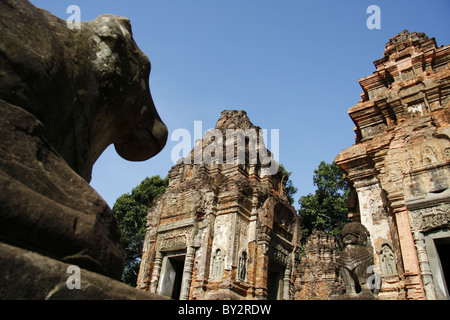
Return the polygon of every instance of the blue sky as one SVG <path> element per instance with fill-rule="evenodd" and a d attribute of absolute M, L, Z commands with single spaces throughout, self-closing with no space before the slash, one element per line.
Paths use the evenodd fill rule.
<path fill-rule="evenodd" d="M 359 101 L 362 91 L 357 80 L 374 72 L 373 61 L 382 57 L 384 47 L 389 39 L 405 29 L 411 32 L 424 32 L 430 37 L 435 37 L 438 45 L 450 45 L 450 0 L 418 1 L 414 0 L 386 1 L 344 0 L 340 1 L 260 0 L 64 0 L 31 0 L 33 4 L 63 19 L 68 19 L 67 7 L 74 4 L 80 7 L 82 21 L 91 20 L 104 13 L 116 14 L 130 18 L 135 39 L 142 51 L 148 55 L 152 64 L 150 87 L 157 110 L 169 129 L 169 140 L 164 150 L 152 159 L 139 163 L 125 161 L 118 156 L 112 146 L 107 149 L 95 164 L 91 184 L 111 207 L 119 196 L 130 191 L 147 176 L 159 175 L 165 177 L 172 165 L 171 150 L 179 141 L 170 141 L 170 135 L 175 129 L 184 128 L 193 133 L 195 121 L 203 121 L 203 130 L 213 128 L 223 109 L 246 110 L 252 122 L 263 129 L 280 129 L 280 161 L 292 174 L 291 178 L 298 191 L 294 199 L 315 191 L 311 177 L 321 161 L 332 162 L 338 153 L 354 143 L 353 123 L 346 111 Z M 365 12 L 370 5 L 378 5 L 381 11 L 381 29 L 368 30 L 365 23 L 371 15 Z"/>

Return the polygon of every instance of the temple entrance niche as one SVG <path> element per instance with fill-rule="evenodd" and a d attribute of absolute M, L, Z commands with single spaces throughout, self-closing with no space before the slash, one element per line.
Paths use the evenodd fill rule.
<path fill-rule="evenodd" d="M 162 295 L 169 297 L 175 300 L 179 300 L 183 281 L 183 274 L 185 262 L 186 254 L 183 252 L 178 252 L 176 253 L 168 253 L 164 256 L 161 269 L 160 279 L 157 292 Z"/>
<path fill-rule="evenodd" d="M 211 273 L 211 280 L 222 280 L 224 267 L 224 255 L 223 251 L 219 248 L 217 249 L 216 249 L 214 254 L 212 258 Z"/>
<path fill-rule="evenodd" d="M 267 298 L 269 300 L 283 300 L 283 296 L 284 282 L 283 280 L 285 271 L 283 267 L 278 263 L 274 261 L 269 261 L 268 275 L 267 280 L 267 289 L 268 293 Z"/>

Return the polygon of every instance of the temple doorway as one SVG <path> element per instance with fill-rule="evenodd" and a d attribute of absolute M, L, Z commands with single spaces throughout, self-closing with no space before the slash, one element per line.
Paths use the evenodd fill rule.
<path fill-rule="evenodd" d="M 434 240 L 441 267 L 442 273 L 442 279 L 444 283 L 444 288 L 447 289 L 446 292 L 448 298 L 448 286 L 450 283 L 450 238 L 442 238 L 440 239 L 436 239 Z"/>
<path fill-rule="evenodd" d="M 160 279 L 158 289 L 158 293 L 162 295 L 166 296 L 175 300 L 179 300 L 180 298 L 181 286 L 182 288 L 183 273 L 186 254 L 177 254 L 175 255 L 166 255 L 163 260 L 161 271 Z"/>
<path fill-rule="evenodd" d="M 284 274 L 284 268 L 277 263 L 270 261 L 269 264 L 267 282 L 268 297 L 266 298 L 269 300 L 283 300 L 283 294 L 284 280 L 283 282 Z"/>
<path fill-rule="evenodd" d="M 433 279 L 433 282 L 436 296 L 435 299 L 442 300 L 449 300 L 450 296 L 448 286 L 450 283 L 450 231 L 441 229 L 430 232 L 425 236 L 425 240 L 427 255 Z"/>

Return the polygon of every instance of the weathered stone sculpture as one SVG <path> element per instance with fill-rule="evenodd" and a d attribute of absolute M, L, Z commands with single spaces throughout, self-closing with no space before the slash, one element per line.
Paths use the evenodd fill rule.
<path fill-rule="evenodd" d="M 370 266 L 373 266 L 373 250 L 369 242 L 369 234 L 366 228 L 361 224 L 357 222 L 353 222 L 344 226 L 341 235 L 342 242 L 344 247 L 337 259 L 337 262 L 340 268 L 341 274 L 345 283 L 346 291 L 346 297 L 356 296 L 359 293 L 363 294 L 365 298 L 371 294 L 367 284 L 368 279 L 371 274 Z"/>
<path fill-rule="evenodd" d="M 81 23 L 81 30 L 67 28 L 66 22 L 34 6 L 27 1 L 1 0 L 0 5 L 0 145 L 0 223 L 1 259 L 0 293 L 2 297 L 21 298 L 32 289 L 25 283 L 26 275 L 21 276 L 20 268 L 26 269 L 26 264 L 18 263 L 21 250 L 27 250 L 66 263 L 75 265 L 117 279 L 121 276 L 123 265 L 123 248 L 119 231 L 108 204 L 88 185 L 93 164 L 107 146 L 114 143 L 118 153 L 126 159 L 135 161 L 148 159 L 159 152 L 166 143 L 167 129 L 160 119 L 151 98 L 148 81 L 150 66 L 149 60 L 139 49 L 133 39 L 129 19 L 108 15 L 101 16 L 93 21 Z M 38 290 L 26 297 L 42 299 L 44 293 Z M 17 292 L 8 286 L 15 285 Z M 16 277 L 13 282 L 8 281 L 12 277 Z"/>

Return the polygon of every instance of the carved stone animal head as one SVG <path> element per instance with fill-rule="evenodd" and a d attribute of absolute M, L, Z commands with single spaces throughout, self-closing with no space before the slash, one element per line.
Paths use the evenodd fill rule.
<path fill-rule="evenodd" d="M 345 225 L 341 232 L 341 240 L 344 246 L 353 245 L 367 246 L 369 238 L 369 233 L 365 226 L 360 223 L 356 222 L 352 222 Z"/>
<path fill-rule="evenodd" d="M 69 29 L 66 22 L 24 0 L 0 0 L 0 232 L 0 242 L 37 252 L 43 255 L 118 279 L 123 271 L 124 248 L 117 224 L 108 205 L 88 184 L 93 164 L 109 144 L 114 143 L 117 151 L 124 158 L 133 161 L 145 160 L 157 154 L 166 144 L 167 130 L 157 113 L 149 89 L 150 62 L 134 42 L 129 19 L 105 14 L 90 22 L 83 22 L 80 29 Z M 17 268 L 18 261 L 1 261 Z"/>
<path fill-rule="evenodd" d="M 107 146 L 113 143 L 119 155 L 130 161 L 142 161 L 154 156 L 164 147 L 167 139 L 167 129 L 161 120 L 154 105 L 149 88 L 150 63 L 148 58 L 138 47 L 133 39 L 130 22 L 127 18 L 111 15 L 103 15 L 92 21 L 81 23 L 81 29 L 68 29 L 66 21 L 57 18 L 44 10 L 37 9 L 27 1 L 4 0 L 0 4 L 0 21 L 1 27 L 0 58 L 1 67 L 0 88 L 0 98 L 27 111 L 41 121 L 46 128 L 49 141 L 72 168 L 86 180 L 90 181 L 92 166 Z"/>

